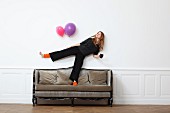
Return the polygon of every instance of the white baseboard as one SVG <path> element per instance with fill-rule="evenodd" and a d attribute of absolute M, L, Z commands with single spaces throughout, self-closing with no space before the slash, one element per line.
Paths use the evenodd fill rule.
<path fill-rule="evenodd" d="M 0 103 L 4 103 L 7 104 L 5 103 L 10 104 L 8 103 L 13 104 L 32 104 L 32 102 L 31 98 L 26 98 L 22 99 L 18 98 L 10 98 L 4 99 L 0 98 Z"/>
<path fill-rule="evenodd" d="M 170 100 L 168 99 L 114 99 L 113 104 L 128 105 L 170 105 Z"/>

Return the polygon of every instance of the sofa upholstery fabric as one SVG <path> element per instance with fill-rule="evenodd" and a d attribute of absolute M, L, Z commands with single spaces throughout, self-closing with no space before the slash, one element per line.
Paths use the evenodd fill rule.
<path fill-rule="evenodd" d="M 78 82 L 78 86 L 68 85 L 70 75 L 72 70 L 72 67 L 69 68 L 51 69 L 34 69 L 33 78 L 33 95 L 32 102 L 33 100 L 33 105 L 37 104 L 37 98 L 47 98 L 49 99 L 54 98 L 52 99 L 56 98 L 56 99 L 60 97 L 66 98 L 70 98 L 73 106 L 74 102 L 74 98 L 107 98 L 108 100 L 108 104 L 111 105 L 113 100 L 112 97 L 113 88 L 112 77 L 112 71 L 108 69 L 86 69 L 82 68 L 80 73 L 79 76 Z"/>

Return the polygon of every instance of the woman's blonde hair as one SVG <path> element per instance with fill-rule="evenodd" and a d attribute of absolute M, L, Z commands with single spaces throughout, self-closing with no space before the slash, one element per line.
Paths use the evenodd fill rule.
<path fill-rule="evenodd" d="M 95 38 L 93 38 L 93 43 L 97 46 L 98 44 L 100 51 L 103 50 L 104 42 L 104 33 L 101 31 L 100 31 L 97 33 L 101 32 L 101 35 L 100 40 L 101 41 L 97 42 L 97 38 L 96 35 L 91 36 Z"/>

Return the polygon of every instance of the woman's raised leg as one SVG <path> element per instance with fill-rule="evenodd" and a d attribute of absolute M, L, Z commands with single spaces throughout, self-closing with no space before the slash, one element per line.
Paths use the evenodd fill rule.
<path fill-rule="evenodd" d="M 79 51 L 78 47 L 74 46 L 76 47 L 72 47 L 58 51 L 56 51 L 51 53 L 43 54 L 40 52 L 40 55 L 44 58 L 51 58 L 53 62 L 57 60 L 68 56 L 75 55 L 79 52 Z"/>

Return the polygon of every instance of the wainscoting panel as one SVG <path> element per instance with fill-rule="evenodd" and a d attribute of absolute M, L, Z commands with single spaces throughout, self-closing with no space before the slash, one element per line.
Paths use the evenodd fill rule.
<path fill-rule="evenodd" d="M 140 84 L 140 79 L 141 81 L 140 76 L 141 75 L 135 74 L 122 74 L 121 77 L 121 81 L 120 79 L 121 83 L 121 88 L 120 86 L 121 90 L 121 96 L 128 96 L 126 97 L 131 96 L 140 96 L 140 87 L 141 89 Z"/>
<path fill-rule="evenodd" d="M 170 74 L 164 75 L 166 74 L 161 74 L 160 77 L 161 81 L 160 79 L 161 85 L 160 83 L 161 87 L 161 97 L 169 97 L 170 93 Z"/>
<path fill-rule="evenodd" d="M 170 70 L 146 69 L 112 69 L 113 71 L 113 96 L 114 104 L 162 104 L 160 105 L 165 104 L 165 105 L 170 104 L 170 74 Z M 22 103 L 31 104 L 32 102 L 32 83 L 33 69 L 29 68 L 0 68 L 0 103 Z"/>
<path fill-rule="evenodd" d="M 32 91 L 32 69 L 0 69 L 0 103 L 31 103 Z"/>
<path fill-rule="evenodd" d="M 160 104 L 169 105 L 170 103 L 170 79 L 170 70 L 165 70 L 159 69 L 161 70 L 155 69 L 113 69 L 114 77 L 113 76 L 114 91 L 113 95 L 114 99 L 114 104 L 155 104 L 159 105 Z"/>
<path fill-rule="evenodd" d="M 156 76 L 153 74 L 145 74 L 144 77 L 144 85 L 143 83 L 144 87 L 144 96 L 147 97 L 152 97 L 156 96 L 156 85 L 157 87 Z"/>

